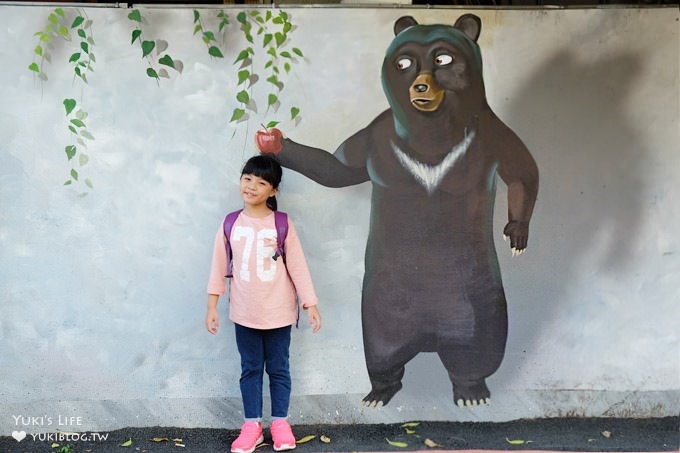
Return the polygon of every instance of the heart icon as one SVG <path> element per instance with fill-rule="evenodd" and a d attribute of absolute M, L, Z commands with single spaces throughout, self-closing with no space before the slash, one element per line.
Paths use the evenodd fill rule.
<path fill-rule="evenodd" d="M 21 442 L 26 436 L 26 432 L 24 431 L 13 431 L 11 435 L 12 435 L 13 438 L 19 442 Z"/>

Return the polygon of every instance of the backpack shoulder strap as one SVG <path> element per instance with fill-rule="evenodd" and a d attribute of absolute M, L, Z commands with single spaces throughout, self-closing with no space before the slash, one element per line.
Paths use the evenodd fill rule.
<path fill-rule="evenodd" d="M 223 222 L 223 230 L 225 237 L 226 241 L 225 243 L 227 259 L 227 271 L 226 278 L 231 278 L 233 274 L 232 252 L 229 240 L 231 231 L 235 222 L 242 210 L 242 209 L 236 211 L 230 212 L 225 218 Z"/>
<path fill-rule="evenodd" d="M 275 222 L 277 234 L 277 255 L 282 257 L 285 264 L 285 241 L 287 236 L 288 230 L 288 217 L 286 213 L 281 211 L 274 211 L 275 218 Z"/>

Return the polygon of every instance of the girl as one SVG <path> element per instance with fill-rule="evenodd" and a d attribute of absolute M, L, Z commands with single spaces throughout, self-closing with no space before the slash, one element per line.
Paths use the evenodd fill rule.
<path fill-rule="evenodd" d="M 229 238 L 225 237 L 222 223 L 216 235 L 208 289 L 208 306 L 205 326 L 212 335 L 216 334 L 220 323 L 217 309 L 218 297 L 226 292 L 227 254 L 226 250 L 227 240 L 232 250 L 233 273 L 229 295 L 229 317 L 235 324 L 236 343 L 241 359 L 240 387 L 243 403 L 245 420 L 238 437 L 231 445 L 231 453 L 250 453 L 264 440 L 262 424 L 262 390 L 264 369 L 269 376 L 272 420 L 270 430 L 275 451 L 295 449 L 295 439 L 287 419 L 291 389 L 291 379 L 289 369 L 289 351 L 292 324 L 296 324 L 299 314 L 296 304 L 296 296 L 305 312 L 315 334 L 321 327 L 321 317 L 317 307 L 318 302 L 300 242 L 292 222 L 288 221 L 288 231 L 285 241 L 285 262 L 276 255 L 276 231 L 274 212 L 277 208 L 276 195 L 282 174 L 281 166 L 273 156 L 259 155 L 249 159 L 243 168 L 240 180 L 240 191 L 243 202 L 243 209 L 234 223 Z"/>

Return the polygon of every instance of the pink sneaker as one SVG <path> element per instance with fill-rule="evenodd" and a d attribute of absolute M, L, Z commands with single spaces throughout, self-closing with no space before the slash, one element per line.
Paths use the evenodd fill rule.
<path fill-rule="evenodd" d="M 278 451 L 291 450 L 296 448 L 295 438 L 288 422 L 283 419 L 277 419 L 272 422 L 270 429 L 273 442 L 273 450 Z"/>
<path fill-rule="evenodd" d="M 264 439 L 262 426 L 260 422 L 245 422 L 242 426 L 239 437 L 231 443 L 231 453 L 252 453 L 260 443 L 262 443 Z"/>

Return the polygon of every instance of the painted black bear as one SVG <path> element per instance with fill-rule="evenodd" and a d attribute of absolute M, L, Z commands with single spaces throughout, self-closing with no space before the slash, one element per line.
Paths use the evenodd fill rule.
<path fill-rule="evenodd" d="M 340 187 L 371 181 L 373 189 L 362 298 L 362 321 L 366 365 L 373 389 L 362 401 L 369 406 L 387 404 L 401 386 L 406 364 L 420 352 L 436 352 L 448 373 L 453 386 L 454 400 L 458 405 L 487 404 L 490 394 L 485 379 L 497 370 L 503 358 L 507 334 L 507 307 L 493 239 L 493 217 L 497 175 L 507 184 L 509 220 L 504 230 L 514 254 L 525 251 L 530 221 L 538 189 L 538 170 L 533 158 L 518 136 L 496 116 L 487 103 L 483 79 L 481 54 L 477 43 L 482 23 L 476 15 L 464 14 L 453 25 L 421 25 L 411 16 L 400 17 L 394 24 L 395 37 L 387 50 L 382 69 L 382 86 L 391 107 L 343 143 L 333 154 L 283 138 L 278 155 L 282 164 L 328 187 Z"/>

